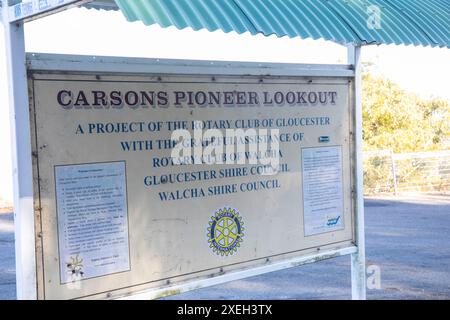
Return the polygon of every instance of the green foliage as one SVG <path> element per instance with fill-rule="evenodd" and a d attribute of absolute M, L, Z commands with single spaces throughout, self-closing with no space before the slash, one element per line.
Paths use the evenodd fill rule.
<path fill-rule="evenodd" d="M 448 101 L 436 98 L 425 100 L 412 93 L 407 92 L 391 81 L 385 78 L 372 76 L 368 73 L 363 76 L 363 137 L 365 150 L 391 150 L 396 153 L 418 152 L 450 149 L 450 106 Z M 447 176 L 448 164 L 446 159 L 433 159 L 432 165 L 421 159 L 410 158 L 395 162 L 398 189 L 404 191 L 412 191 L 431 190 L 438 191 L 447 190 L 449 183 Z M 375 155 L 364 159 L 364 181 L 366 193 L 393 192 L 394 183 L 392 169 L 392 160 L 389 154 Z"/>
<path fill-rule="evenodd" d="M 450 145 L 450 106 L 447 100 L 433 99 L 425 100 L 412 93 L 405 92 L 399 86 L 388 79 L 365 74 L 363 78 L 363 128 L 364 150 L 372 150 L 389 149 L 397 153 L 408 152 L 442 150 L 448 149 Z"/>
<path fill-rule="evenodd" d="M 364 171 L 363 175 L 365 191 L 366 193 L 393 192 L 393 186 L 391 178 L 392 166 L 389 158 L 381 156 L 374 156 L 364 160 Z"/>

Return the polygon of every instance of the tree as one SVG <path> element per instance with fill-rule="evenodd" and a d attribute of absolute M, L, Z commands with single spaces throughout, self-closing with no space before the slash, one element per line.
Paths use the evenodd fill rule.
<path fill-rule="evenodd" d="M 427 100 L 421 99 L 416 95 L 402 90 L 399 86 L 388 79 L 381 77 L 376 77 L 366 72 L 363 77 L 363 128 L 364 150 L 373 150 L 388 149 L 398 153 L 405 152 L 426 151 L 446 149 L 450 147 L 450 106 L 448 101 L 436 98 Z"/>

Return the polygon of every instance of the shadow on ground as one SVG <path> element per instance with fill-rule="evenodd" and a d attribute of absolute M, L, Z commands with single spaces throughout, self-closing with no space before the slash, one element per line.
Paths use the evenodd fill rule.
<path fill-rule="evenodd" d="M 11 213 L 1 212 L 0 210 L 0 299 L 16 299 L 15 278 L 14 235 L 14 227 L 13 216 Z"/>

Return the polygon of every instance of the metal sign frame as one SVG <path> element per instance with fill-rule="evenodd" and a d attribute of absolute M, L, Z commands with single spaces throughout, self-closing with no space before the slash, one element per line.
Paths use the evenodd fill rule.
<path fill-rule="evenodd" d="M 12 22 L 23 21 L 27 22 L 47 16 L 47 15 L 56 13 L 61 11 L 66 10 L 72 7 L 78 6 L 92 1 L 93 0 L 23 0 L 23 1 L 9 7 L 9 21 Z"/>
<path fill-rule="evenodd" d="M 165 78 L 171 75 L 182 76 L 192 75 L 196 76 L 205 75 L 209 77 L 219 78 L 224 76 L 241 77 L 251 77 L 257 79 L 276 77 L 298 78 L 306 82 L 339 81 L 348 84 L 350 102 L 354 95 L 352 85 L 354 81 L 354 71 L 351 65 L 337 65 L 260 63 L 178 60 L 133 58 L 99 57 L 45 54 L 27 54 L 28 77 L 31 81 L 55 77 L 59 79 L 66 75 L 90 78 L 94 76 L 106 77 L 111 76 L 122 78 L 132 76 L 158 77 Z M 161 283 L 156 287 L 148 288 L 139 296 L 149 298 L 155 298 L 185 291 L 191 288 L 197 288 L 264 273 L 347 254 L 355 253 L 357 249 L 352 242 L 355 238 L 354 214 L 355 202 L 352 198 L 352 224 L 347 227 L 352 235 L 350 239 L 346 238 L 333 245 L 324 243 L 311 250 L 300 250 L 280 259 L 264 256 L 257 259 L 250 266 L 249 261 L 241 261 L 232 268 L 224 267 L 202 272 L 195 272 L 190 276 L 179 275 L 170 280 L 170 286 Z M 43 245 L 40 238 L 36 238 L 37 246 L 37 254 L 38 286 L 41 298 L 43 286 L 41 261 L 45 258 L 41 253 L 46 249 L 39 250 Z M 118 287 L 108 292 L 111 297 L 119 297 L 135 291 Z M 346 145 L 351 149 L 349 153 L 351 168 L 355 164 L 353 137 Z M 35 164 L 34 181 L 47 180 L 48 176 L 38 176 L 44 171 Z M 40 157 L 39 139 L 32 134 L 32 141 L 38 141 L 33 150 L 39 161 Z M 44 194 L 35 187 L 35 195 L 36 207 L 41 203 L 39 198 Z M 46 228 L 38 218 L 35 225 L 38 230 Z M 349 131 L 354 131 L 354 119 L 350 123 Z M 350 105 L 347 105 L 345 111 L 350 117 Z M 93 294 L 94 298 L 107 296 L 104 294 Z M 34 134 L 33 126 L 41 126 L 33 121 L 31 127 Z M 30 95 L 36 95 L 30 84 Z M 351 177 L 353 183 L 355 172 L 351 171 Z"/>
<path fill-rule="evenodd" d="M 35 229 L 35 215 L 40 211 L 34 199 L 33 162 L 31 143 L 31 133 L 25 45 L 23 21 L 10 22 L 10 8 L 3 3 L 2 11 L 4 26 L 9 88 L 10 114 L 13 166 L 15 231 L 17 299 L 37 299 L 36 244 L 35 237 L 41 237 L 40 231 Z M 330 69 L 338 76 L 346 76 L 354 78 L 352 92 L 352 113 L 354 128 L 354 188 L 352 197 L 355 202 L 354 224 L 355 242 L 353 246 L 337 250 L 326 251 L 250 269 L 201 280 L 154 289 L 123 298 L 140 299 L 157 298 L 168 294 L 172 294 L 243 278 L 347 254 L 351 254 L 352 299 L 365 299 L 366 295 L 363 184 L 362 149 L 361 65 L 360 57 L 361 47 L 348 46 L 348 65 L 297 65 L 297 71 L 293 64 L 246 64 L 245 72 L 256 75 L 268 74 L 269 69 L 278 69 L 281 74 L 301 74 L 307 76 L 316 76 L 328 74 Z M 79 71 L 94 71 L 140 73 L 150 70 L 142 69 L 144 60 L 137 59 L 135 64 L 131 65 L 112 59 L 93 57 L 79 65 Z M 204 70 L 199 62 L 193 62 L 189 65 L 178 60 L 145 59 L 145 65 L 155 72 L 159 69 L 166 73 L 179 72 L 180 68 L 191 74 L 200 73 Z M 47 70 L 52 67 L 60 71 L 69 68 L 73 69 L 72 57 L 59 55 L 51 57 L 30 55 L 28 67 L 36 70 L 40 68 Z M 230 70 L 231 74 L 239 69 L 242 74 L 242 63 L 210 62 L 209 66 L 216 64 L 218 68 Z M 57 7 L 59 11 L 65 7 Z"/>

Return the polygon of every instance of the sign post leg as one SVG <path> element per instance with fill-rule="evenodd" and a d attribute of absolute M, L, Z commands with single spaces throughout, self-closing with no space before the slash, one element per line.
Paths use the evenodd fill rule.
<path fill-rule="evenodd" d="M 355 183 L 356 187 L 355 193 L 356 197 L 356 212 L 355 216 L 356 220 L 356 224 L 355 234 L 356 238 L 357 252 L 351 255 L 351 272 L 352 294 L 352 299 L 357 300 L 366 300 L 366 278 L 365 255 L 365 242 L 364 219 L 363 177 L 362 144 L 363 144 L 362 135 L 362 67 L 360 58 L 361 50 L 361 46 L 348 46 L 348 63 L 353 65 L 355 69 L 354 96 L 355 137 L 355 160 L 356 179 Z"/>
<path fill-rule="evenodd" d="M 18 299 L 36 299 L 36 271 L 33 192 L 32 157 L 29 113 L 24 32 L 23 22 L 9 23 L 8 10 L 8 1 L 4 0 L 2 7 L 2 18 L 5 35 L 6 62 L 8 75 L 11 135 L 14 194 L 15 245 L 16 263 L 16 286 Z"/>

